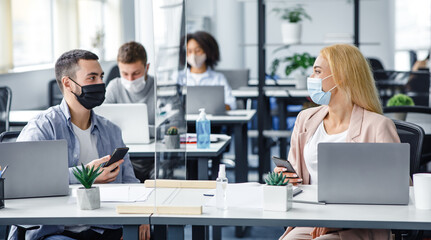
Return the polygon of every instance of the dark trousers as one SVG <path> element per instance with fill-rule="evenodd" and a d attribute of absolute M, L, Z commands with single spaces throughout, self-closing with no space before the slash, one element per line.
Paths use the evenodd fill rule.
<path fill-rule="evenodd" d="M 102 235 L 90 229 L 87 230 L 79 233 L 72 232 L 68 231 L 65 231 L 61 234 L 78 240 L 120 240 L 122 236 L 122 228 L 118 228 L 120 229 L 105 229 Z"/>

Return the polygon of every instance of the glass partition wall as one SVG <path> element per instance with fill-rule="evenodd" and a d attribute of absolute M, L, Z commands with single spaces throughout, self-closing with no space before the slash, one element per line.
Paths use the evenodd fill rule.
<path fill-rule="evenodd" d="M 155 159 L 155 179 L 177 179 L 186 180 L 188 174 L 187 161 L 186 144 L 179 144 L 179 136 L 184 137 L 187 130 L 185 118 L 185 98 L 181 85 L 177 79 L 184 74 L 185 69 L 180 63 L 180 46 L 181 38 L 184 34 L 185 28 L 184 0 L 158 0 L 152 2 L 153 6 L 154 48 L 155 63 L 154 66 L 156 85 L 155 93 L 156 115 L 157 117 L 155 131 L 156 140 Z"/>

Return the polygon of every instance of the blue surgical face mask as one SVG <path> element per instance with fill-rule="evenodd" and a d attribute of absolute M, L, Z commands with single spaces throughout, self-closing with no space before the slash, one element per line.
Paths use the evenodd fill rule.
<path fill-rule="evenodd" d="M 313 102 L 320 105 L 328 105 L 330 101 L 331 95 L 331 91 L 337 86 L 335 86 L 328 91 L 329 92 L 324 92 L 322 89 L 322 81 L 328 78 L 333 75 L 330 75 L 322 79 L 318 78 L 307 78 L 307 86 L 308 92 Z"/>

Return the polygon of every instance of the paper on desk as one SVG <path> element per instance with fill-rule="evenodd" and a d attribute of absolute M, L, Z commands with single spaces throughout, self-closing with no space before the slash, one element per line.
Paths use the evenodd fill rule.
<path fill-rule="evenodd" d="M 114 187 L 100 187 L 100 194 L 101 202 L 139 202 L 146 201 L 151 193 L 154 189 L 155 188 L 146 188 L 143 186 L 116 186 Z"/>
<path fill-rule="evenodd" d="M 143 186 L 99 186 L 100 192 L 100 198 L 101 202 L 142 202 L 146 201 L 154 189 L 155 188 L 146 188 Z M 73 203 L 76 202 L 76 189 L 73 189 L 71 195 L 69 199 L 69 203 Z"/>
<path fill-rule="evenodd" d="M 256 208 L 263 209 L 263 185 L 255 182 L 250 182 L 248 183 L 228 184 L 227 191 L 227 206 L 230 208 Z M 216 191 L 217 190 L 213 189 L 206 194 L 214 194 L 214 196 L 207 202 L 205 206 L 209 206 L 214 207 L 216 206 Z M 292 186 L 294 191 L 298 187 Z"/>

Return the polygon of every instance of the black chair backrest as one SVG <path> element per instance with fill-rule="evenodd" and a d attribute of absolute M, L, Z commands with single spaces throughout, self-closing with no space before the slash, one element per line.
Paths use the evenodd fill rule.
<path fill-rule="evenodd" d="M 0 142 L 4 143 L 5 142 L 16 142 L 16 140 L 18 137 L 20 133 L 20 131 L 5 131 L 7 132 L 2 132 L 0 135 Z"/>
<path fill-rule="evenodd" d="M 106 85 L 108 85 L 111 80 L 116 78 L 121 76 L 120 75 L 120 74 L 118 65 L 116 65 L 112 67 L 108 75 L 105 79 L 106 79 Z"/>
<path fill-rule="evenodd" d="M 393 120 L 395 125 L 397 129 L 398 134 L 402 143 L 410 143 L 410 178 L 415 173 L 419 172 L 421 157 L 423 142 L 425 133 L 423 129 L 419 126 L 413 123 L 396 120 Z"/>
<path fill-rule="evenodd" d="M 0 87 L 0 132 L 8 131 L 9 129 L 9 116 L 11 104 L 12 94 L 12 92 L 10 88 L 6 86 L 2 87 Z"/>
<path fill-rule="evenodd" d="M 56 79 L 54 79 L 49 82 L 49 106 L 54 106 L 60 104 L 63 97 L 63 95 L 56 81 Z"/>

